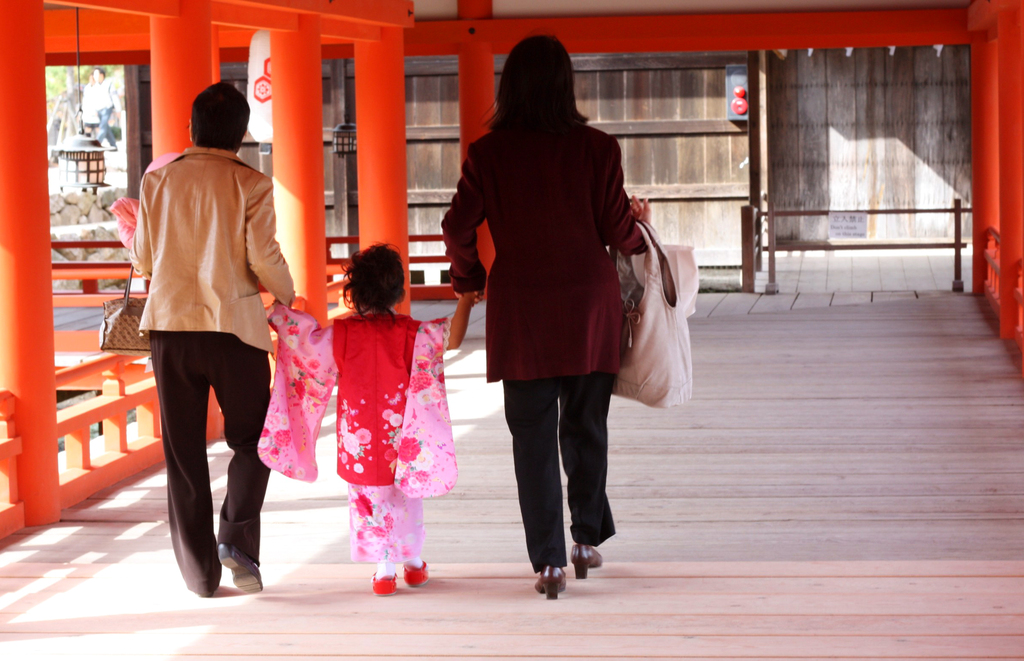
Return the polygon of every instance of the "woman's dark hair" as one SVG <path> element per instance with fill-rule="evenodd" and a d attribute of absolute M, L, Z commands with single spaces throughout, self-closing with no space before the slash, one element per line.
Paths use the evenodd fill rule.
<path fill-rule="evenodd" d="M 517 44 L 509 54 L 501 76 L 494 114 L 490 122 L 490 129 L 522 129 L 547 132 L 564 135 L 576 127 L 587 123 L 587 118 L 578 111 L 576 105 L 572 62 L 566 50 L 559 40 L 553 36 L 541 35 L 526 38 Z"/>
<path fill-rule="evenodd" d="M 386 244 L 376 244 L 366 249 L 356 252 L 344 271 L 347 280 L 343 288 L 343 296 L 346 303 L 360 315 L 388 313 L 394 315 L 392 308 L 401 301 L 405 293 L 405 274 L 401 257 L 394 247 Z"/>
<path fill-rule="evenodd" d="M 102 67 L 95 67 L 92 72 L 93 74 L 97 72 L 101 73 L 104 77 L 105 78 L 107 74 L 106 73 L 105 69 Z"/>
<path fill-rule="evenodd" d="M 232 85 L 225 83 L 217 83 L 210 86 L 200 93 L 193 102 L 191 118 L 193 142 L 198 147 L 223 149 L 236 152 L 240 149 L 249 122 L 250 110 L 246 97 Z"/>

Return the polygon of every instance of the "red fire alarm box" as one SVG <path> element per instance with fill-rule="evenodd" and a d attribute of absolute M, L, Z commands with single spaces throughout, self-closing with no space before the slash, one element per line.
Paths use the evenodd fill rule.
<path fill-rule="evenodd" d="M 750 110 L 748 95 L 748 74 L 746 65 L 727 65 L 726 70 L 726 88 L 727 118 L 731 121 L 747 121 Z"/>

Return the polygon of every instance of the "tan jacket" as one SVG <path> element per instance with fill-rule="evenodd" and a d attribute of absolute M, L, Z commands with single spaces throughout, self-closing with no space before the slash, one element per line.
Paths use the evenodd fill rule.
<path fill-rule="evenodd" d="M 149 296 L 139 328 L 146 330 L 175 331 L 214 331 L 234 334 L 245 343 L 268 351 L 272 349 L 270 331 L 258 288 L 258 281 L 279 300 L 289 305 L 294 298 L 293 280 L 275 237 L 276 223 L 271 179 L 246 165 L 236 154 L 220 149 L 188 148 L 181 158 L 143 177 L 138 222 L 130 257 L 137 270 L 151 280 Z"/>

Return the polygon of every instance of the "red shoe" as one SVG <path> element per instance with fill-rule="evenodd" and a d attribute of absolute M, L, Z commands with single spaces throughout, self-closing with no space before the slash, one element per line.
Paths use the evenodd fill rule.
<path fill-rule="evenodd" d="M 424 562 L 421 568 L 415 569 L 404 567 L 404 580 L 408 587 L 416 588 L 424 586 L 429 580 L 428 565 Z"/>
<path fill-rule="evenodd" d="M 374 595 L 379 596 L 389 596 L 394 595 L 397 591 L 397 581 L 395 575 L 381 579 L 377 579 L 375 575 L 372 579 L 372 590 Z"/>

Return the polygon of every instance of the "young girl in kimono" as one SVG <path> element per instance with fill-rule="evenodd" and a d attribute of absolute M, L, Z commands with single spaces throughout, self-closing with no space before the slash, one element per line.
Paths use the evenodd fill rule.
<path fill-rule="evenodd" d="M 400 255 L 387 245 L 376 245 L 354 254 L 346 271 L 344 299 L 356 313 L 335 322 L 333 344 L 338 373 L 338 473 L 349 484 L 350 540 L 352 561 L 378 563 L 372 582 L 373 594 L 383 596 L 394 594 L 397 588 L 396 565 L 402 563 L 404 582 L 410 587 L 420 587 L 428 582 L 428 567 L 420 556 L 424 538 L 422 499 L 408 496 L 396 483 L 396 465 L 402 452 L 402 461 L 412 461 L 420 451 L 414 441 L 411 445 L 402 435 L 407 396 L 429 398 L 429 393 L 417 391 L 417 378 L 424 376 L 413 371 L 414 341 L 422 323 L 393 310 L 405 295 L 405 275 Z M 461 296 L 454 316 L 444 322 L 445 350 L 459 347 L 465 335 L 469 314 L 481 294 L 473 293 Z M 424 357 L 417 355 L 414 360 L 426 362 Z"/>

